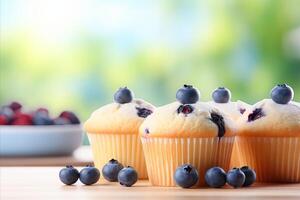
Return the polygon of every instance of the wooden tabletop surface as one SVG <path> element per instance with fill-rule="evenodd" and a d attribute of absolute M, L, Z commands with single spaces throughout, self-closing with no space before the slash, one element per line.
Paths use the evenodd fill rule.
<path fill-rule="evenodd" d="M 132 199 L 155 199 L 157 200 L 162 199 L 166 200 L 171 199 L 220 199 L 224 200 L 229 199 L 236 199 L 240 200 L 247 199 L 300 199 L 300 184 L 257 184 L 249 188 L 235 189 L 228 187 L 221 189 L 202 188 L 192 189 L 183 189 L 176 187 L 154 187 L 150 186 L 149 182 L 145 180 L 139 181 L 132 187 L 125 187 L 121 186 L 117 183 L 111 183 L 101 180 L 98 184 L 91 186 L 84 186 L 78 181 L 74 186 L 64 186 L 59 180 L 58 175 L 60 168 L 56 167 L 0 167 L 0 200 L 13 199 L 70 199 L 74 200 L 79 199 L 98 199 Z"/>
<path fill-rule="evenodd" d="M 76 149 L 72 155 L 60 156 L 53 156 L 31 157 L 0 157 L 0 166 L 6 166 L 4 167 L 11 166 L 64 166 L 68 164 L 71 165 L 69 164 L 76 166 L 85 166 L 93 163 L 91 148 L 90 146 L 82 146 L 77 149 Z"/>

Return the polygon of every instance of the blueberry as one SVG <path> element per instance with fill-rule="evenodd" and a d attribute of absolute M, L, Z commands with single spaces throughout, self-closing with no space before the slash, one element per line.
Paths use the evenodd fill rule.
<path fill-rule="evenodd" d="M 8 122 L 10 122 L 14 119 L 15 115 L 14 111 L 8 106 L 3 106 L 1 107 L 0 108 L 0 114 L 5 116 L 7 118 Z"/>
<path fill-rule="evenodd" d="M 207 171 L 205 175 L 205 180 L 206 182 L 210 187 L 219 188 L 225 185 L 226 183 L 226 174 L 224 170 L 222 168 L 218 167 L 214 167 L 207 170 Z"/>
<path fill-rule="evenodd" d="M 67 185 L 71 185 L 75 183 L 78 179 L 79 177 L 79 173 L 77 169 L 73 168 L 73 166 L 69 165 L 67 166 L 66 167 L 66 168 L 61 169 L 59 173 L 59 177 L 61 181 L 62 182 Z"/>
<path fill-rule="evenodd" d="M 53 125 L 54 123 L 52 119 L 50 117 L 38 112 L 39 113 L 35 113 L 32 119 L 33 120 L 33 124 L 36 125 Z"/>
<path fill-rule="evenodd" d="M 64 111 L 58 116 L 60 117 L 68 119 L 72 124 L 80 124 L 80 120 L 79 119 L 73 112 L 69 111 Z"/>
<path fill-rule="evenodd" d="M 271 97 L 273 101 L 279 104 L 286 104 L 292 100 L 294 95 L 293 89 L 289 86 L 286 84 L 279 84 L 272 89 L 271 93 Z"/>
<path fill-rule="evenodd" d="M 253 110 L 253 112 L 248 115 L 248 122 L 251 122 L 256 120 L 260 118 L 265 116 L 264 112 L 263 112 L 262 108 L 255 108 L 257 109 Z"/>
<path fill-rule="evenodd" d="M 136 183 L 138 179 L 138 175 L 135 169 L 129 166 L 127 167 L 126 167 L 119 171 L 118 176 L 118 180 L 120 184 L 124 186 L 129 187 Z"/>
<path fill-rule="evenodd" d="M 214 112 L 211 113 L 211 117 L 210 119 L 218 128 L 218 136 L 219 138 L 224 136 L 226 131 L 225 124 L 225 122 L 223 116 L 218 113 Z"/>
<path fill-rule="evenodd" d="M 256 175 L 255 171 L 251 169 L 247 166 L 245 166 L 241 168 L 241 170 L 245 175 L 245 181 L 243 185 L 245 187 L 252 185 L 256 180 Z"/>
<path fill-rule="evenodd" d="M 88 166 L 84 168 L 80 171 L 80 180 L 83 184 L 87 185 L 91 185 L 96 183 L 99 180 L 100 176 L 100 171 L 96 168 L 92 166 Z"/>
<path fill-rule="evenodd" d="M 48 109 L 44 108 L 39 108 L 34 112 L 39 114 L 42 115 L 49 116 L 49 112 Z"/>
<path fill-rule="evenodd" d="M 134 94 L 126 87 L 122 88 L 119 88 L 115 94 L 114 95 L 114 101 L 118 103 L 123 104 L 131 102 L 133 99 Z"/>
<path fill-rule="evenodd" d="M 245 175 L 242 170 L 238 168 L 234 168 L 228 172 L 227 175 L 226 179 L 228 184 L 231 186 L 235 188 L 242 187 L 245 181 Z"/>
<path fill-rule="evenodd" d="M 142 118 L 147 118 L 151 113 L 152 115 L 152 111 L 150 110 L 149 109 L 136 107 L 137 113 L 138 116 Z"/>
<path fill-rule="evenodd" d="M 231 94 L 230 90 L 224 87 L 219 87 L 213 91 L 212 96 L 213 100 L 217 103 L 228 103 L 231 97 Z"/>
<path fill-rule="evenodd" d="M 185 104 L 191 104 L 196 103 L 199 99 L 200 93 L 197 89 L 190 85 L 184 85 L 183 87 L 178 90 L 176 94 L 176 98 L 180 103 Z"/>
<path fill-rule="evenodd" d="M 118 175 L 119 171 L 123 169 L 123 165 L 116 160 L 115 159 L 111 159 L 107 164 L 106 163 L 102 169 L 102 174 L 105 179 L 111 182 L 115 182 L 118 181 Z"/>
<path fill-rule="evenodd" d="M 178 115 L 180 113 L 182 113 L 186 115 L 192 113 L 194 109 L 191 105 L 180 105 L 177 110 Z"/>
<path fill-rule="evenodd" d="M 66 118 L 58 117 L 59 118 L 55 118 L 53 121 L 55 126 L 56 125 L 64 125 L 71 124 L 70 120 L 69 120 Z"/>
<path fill-rule="evenodd" d="M 199 178 L 197 170 L 191 165 L 189 164 L 185 164 L 183 165 L 178 167 L 175 172 L 174 177 L 175 181 L 177 185 L 183 188 L 189 188 L 196 184 Z"/>

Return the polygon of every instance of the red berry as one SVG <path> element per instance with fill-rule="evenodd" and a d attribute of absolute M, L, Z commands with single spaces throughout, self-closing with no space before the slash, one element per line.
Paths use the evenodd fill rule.
<path fill-rule="evenodd" d="M 28 114 L 23 113 L 19 112 L 21 113 L 17 113 L 14 120 L 13 119 L 12 125 L 30 125 L 34 124 L 32 122 L 32 116 Z"/>
<path fill-rule="evenodd" d="M 8 120 L 6 116 L 2 115 L 0 115 L 0 125 L 7 125 L 9 120 Z"/>
<path fill-rule="evenodd" d="M 80 120 L 78 118 L 73 112 L 69 111 L 64 111 L 58 116 L 64 118 L 65 118 L 71 121 L 72 124 L 79 124 L 80 122 Z"/>
<path fill-rule="evenodd" d="M 22 106 L 20 103 L 16 102 L 11 102 L 11 104 L 9 106 L 14 112 L 19 111 L 21 110 Z"/>

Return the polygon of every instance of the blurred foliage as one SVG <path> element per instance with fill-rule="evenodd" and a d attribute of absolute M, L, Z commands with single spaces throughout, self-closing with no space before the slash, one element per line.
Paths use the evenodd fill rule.
<path fill-rule="evenodd" d="M 134 91 L 137 97 L 141 97 L 157 105 L 162 105 L 175 100 L 175 91 L 185 83 L 192 84 L 200 89 L 203 101 L 210 100 L 211 91 L 219 86 L 225 86 L 231 89 L 234 101 L 238 99 L 253 103 L 269 96 L 270 89 L 277 83 L 287 83 L 295 89 L 295 101 L 300 101 L 300 23 L 299 0 L 251 1 L 186 1 L 182 0 L 172 1 L 74 1 L 16 1 L 1 0 L 1 22 L 0 73 L 1 77 L 0 94 L 0 104 L 16 99 L 30 107 L 45 106 L 51 109 L 55 114 L 64 109 L 74 110 L 84 121 L 97 107 L 112 101 L 113 94 L 118 87 L 126 85 Z"/>

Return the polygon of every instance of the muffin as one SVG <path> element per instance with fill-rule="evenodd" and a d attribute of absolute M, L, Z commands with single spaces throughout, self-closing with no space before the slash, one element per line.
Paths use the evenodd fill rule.
<path fill-rule="evenodd" d="M 239 130 L 236 140 L 241 156 L 242 164 L 250 166 L 256 170 L 258 182 L 284 182 L 293 183 L 300 182 L 300 106 L 290 101 L 293 97 L 293 90 L 287 85 L 283 84 L 277 86 L 272 90 L 271 95 L 272 99 L 265 99 L 255 104 L 250 112 L 243 116 L 238 122 Z"/>
<path fill-rule="evenodd" d="M 94 111 L 88 120 L 84 123 L 84 128 L 87 133 L 91 145 L 94 158 L 94 163 L 97 168 L 101 169 L 112 158 L 117 160 L 125 166 L 133 166 L 137 171 L 140 179 L 147 179 L 147 174 L 143 152 L 138 132 L 140 124 L 144 121 L 145 118 L 153 112 L 154 106 L 140 99 L 134 99 L 133 94 L 127 87 L 121 88 L 114 95 L 114 102 L 104 106 Z"/>
<path fill-rule="evenodd" d="M 234 124 L 230 118 L 220 111 L 204 103 L 198 102 L 200 94 L 198 90 L 188 85 L 184 85 L 184 87 L 178 90 L 176 97 L 178 101 L 166 105 L 158 108 L 143 122 L 140 128 L 140 132 L 147 168 L 149 179 L 152 185 L 157 186 L 175 186 L 174 173 L 177 167 L 186 164 L 191 164 L 199 171 L 199 177 L 203 177 L 207 169 L 214 166 L 220 166 L 226 170 L 229 168 L 231 153 L 234 141 L 235 131 Z M 201 178 L 197 186 L 204 186 L 204 178 Z"/>

